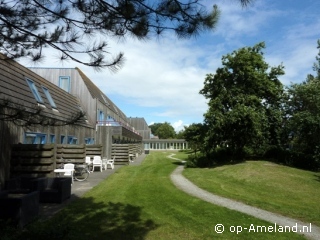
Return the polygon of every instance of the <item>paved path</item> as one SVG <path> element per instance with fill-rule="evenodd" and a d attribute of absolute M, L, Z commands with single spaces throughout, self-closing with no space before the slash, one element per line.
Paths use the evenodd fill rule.
<path fill-rule="evenodd" d="M 309 239 L 320 240 L 320 227 L 314 226 L 316 225 L 311 225 L 311 232 L 304 233 L 302 227 L 307 225 L 310 230 L 310 223 L 306 223 L 290 218 L 277 214 L 273 213 L 254 207 L 229 199 L 213 194 L 198 187 L 190 181 L 183 176 L 182 173 L 184 166 L 178 166 L 170 176 L 172 181 L 176 187 L 190 195 L 194 196 L 210 203 L 225 207 L 240 212 L 247 214 L 252 216 L 272 223 L 272 227 L 275 223 L 279 226 L 297 226 L 297 233 L 303 235 Z M 168 156 L 169 158 L 183 162 L 179 159 L 173 157 L 174 153 Z"/>

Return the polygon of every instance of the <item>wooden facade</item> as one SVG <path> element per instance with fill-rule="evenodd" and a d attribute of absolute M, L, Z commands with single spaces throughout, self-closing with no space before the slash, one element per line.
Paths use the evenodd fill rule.
<path fill-rule="evenodd" d="M 114 154 L 113 144 L 122 145 L 130 144 L 126 154 L 141 154 L 143 146 L 142 139 L 150 137 L 149 129 L 143 118 L 133 120 L 129 118 L 78 68 L 27 68 L 14 61 L 7 59 L 0 55 L 0 190 L 4 181 L 14 174 L 25 173 L 39 176 L 52 174 L 51 170 L 56 167 L 61 157 L 69 159 L 78 163 L 83 162 L 85 156 L 99 153 L 103 157 L 110 158 L 119 154 Z M 23 125 L 18 116 L 16 121 L 5 121 L 6 114 L 17 112 L 27 113 L 28 118 L 36 118 L 41 115 L 45 121 L 55 123 L 46 125 L 43 121 L 38 124 Z M 37 146 L 41 144 L 48 148 L 53 145 L 53 150 L 42 149 L 44 156 L 32 155 L 32 151 L 38 152 L 30 144 Z M 73 124 L 66 125 L 58 124 L 67 122 L 80 112 L 85 113 L 85 117 Z M 12 150 L 12 146 L 24 145 L 22 155 L 18 155 Z M 128 160 L 128 156 L 119 158 L 119 162 Z M 29 159 L 21 156 L 26 153 L 31 155 Z M 21 166 L 21 159 L 26 159 Z M 91 146 L 92 151 L 88 150 Z M 30 149 L 29 153 L 26 148 Z"/>
<path fill-rule="evenodd" d="M 45 144 L 49 143 L 56 144 L 72 143 L 79 144 L 85 144 L 87 140 L 95 138 L 95 122 L 88 120 L 80 119 L 71 125 L 63 125 L 82 111 L 81 103 L 78 98 L 66 92 L 54 84 L 48 81 L 27 68 L 14 61 L 5 58 L 4 56 L 0 55 L 0 153 L 0 184 L 10 177 L 10 158 L 17 159 L 17 156 L 11 156 L 11 149 L 14 144 L 40 143 Z M 39 124 L 35 124 L 38 117 L 43 121 Z M 44 171 L 47 166 L 42 166 L 40 169 Z M 16 165 L 15 169 L 20 169 Z"/>
<path fill-rule="evenodd" d="M 12 147 L 10 175 L 12 177 L 16 176 L 39 177 L 55 177 L 54 169 L 60 167 L 60 165 L 65 163 L 84 164 L 86 156 L 101 156 L 102 152 L 102 145 L 70 144 L 14 144 Z"/>
<path fill-rule="evenodd" d="M 102 156 L 109 158 L 111 157 L 111 145 L 114 143 L 133 143 L 142 142 L 142 137 L 139 132 L 134 129 L 128 120 L 127 116 L 122 111 L 78 68 L 30 68 L 31 70 L 47 79 L 55 85 L 59 86 L 61 77 L 67 77 L 70 81 L 70 88 L 68 89 L 71 94 L 77 97 L 82 104 L 84 111 L 88 113 L 91 122 L 94 122 L 96 126 L 96 133 L 95 144 L 102 144 Z"/>
<path fill-rule="evenodd" d="M 151 135 L 151 130 L 146 122 L 144 118 L 140 118 L 136 117 L 134 118 L 130 117 L 129 119 L 128 117 L 128 121 L 132 127 L 134 127 L 137 132 L 141 135 L 144 140 L 150 139 Z"/>

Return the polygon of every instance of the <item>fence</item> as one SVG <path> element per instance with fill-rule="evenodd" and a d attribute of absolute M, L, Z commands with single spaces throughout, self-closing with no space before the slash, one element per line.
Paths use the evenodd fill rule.
<path fill-rule="evenodd" d="M 10 174 L 11 177 L 18 176 L 45 177 L 53 177 L 54 175 L 53 170 L 57 168 L 60 164 L 64 162 L 68 162 L 76 164 L 80 164 L 85 162 L 85 155 L 93 156 L 97 155 L 101 156 L 102 150 L 101 145 L 84 145 L 46 144 L 42 145 L 32 144 L 17 144 L 12 147 Z"/>

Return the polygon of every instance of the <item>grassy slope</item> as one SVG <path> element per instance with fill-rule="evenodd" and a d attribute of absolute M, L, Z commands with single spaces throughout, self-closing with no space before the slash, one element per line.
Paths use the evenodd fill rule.
<path fill-rule="evenodd" d="M 244 231 L 238 235 L 229 231 L 230 226 L 240 226 L 249 228 L 250 224 L 267 226 L 271 224 L 246 215 L 207 203 L 187 195 L 174 187 L 169 178 L 170 173 L 177 167 L 177 163 L 165 157 L 169 153 L 152 153 L 146 159 L 141 166 L 128 166 L 122 168 L 89 192 L 82 198 L 71 204 L 59 215 L 52 219 L 53 223 L 47 224 L 60 224 L 60 226 L 67 226 L 71 228 L 70 239 L 170 239 L 302 239 L 302 236 L 290 233 L 257 233 Z M 224 224 L 225 232 L 221 234 L 215 233 L 214 226 L 219 223 Z"/>
<path fill-rule="evenodd" d="M 223 196 L 242 201 L 242 202 L 274 212 L 302 220 L 306 222 L 312 222 L 320 227 L 320 174 L 308 171 L 305 171 L 284 166 L 265 161 L 248 161 L 240 164 L 223 166 L 211 169 L 186 169 L 183 173 L 183 175 L 200 187 L 214 193 Z"/>

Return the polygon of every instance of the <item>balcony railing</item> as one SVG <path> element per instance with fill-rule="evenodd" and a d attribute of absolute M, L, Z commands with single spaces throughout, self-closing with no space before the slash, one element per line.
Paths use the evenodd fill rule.
<path fill-rule="evenodd" d="M 122 123 L 123 122 L 113 121 L 97 121 L 97 126 L 110 126 L 112 127 L 119 126 L 123 127 L 136 134 L 140 136 L 141 136 L 139 132 L 138 132 L 132 127 L 128 124 Z"/>

